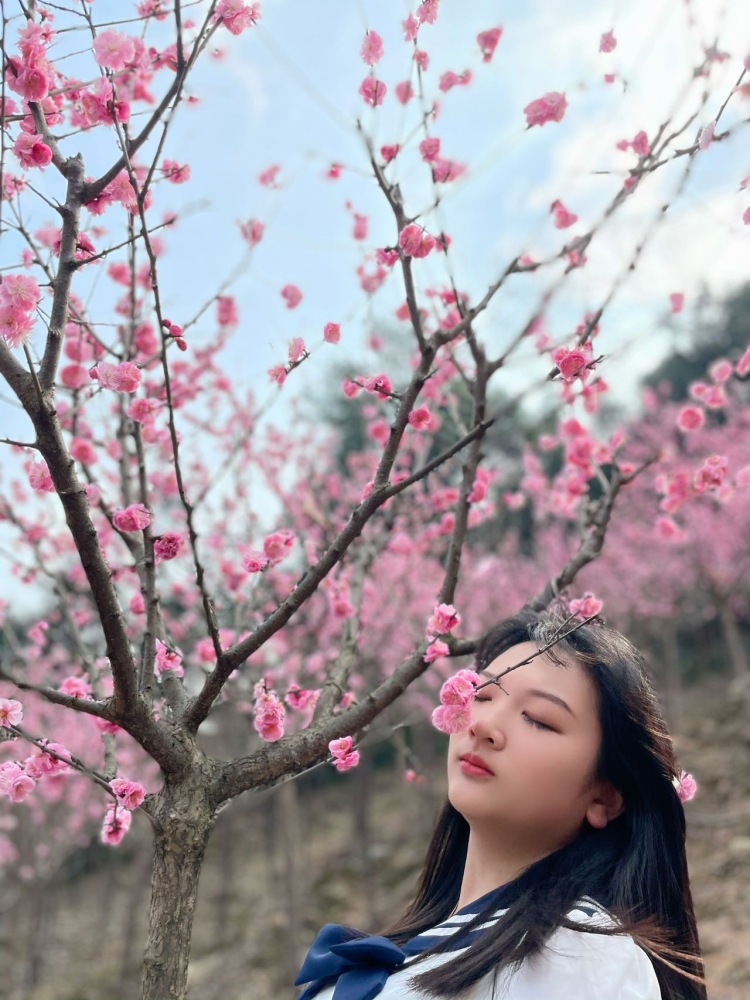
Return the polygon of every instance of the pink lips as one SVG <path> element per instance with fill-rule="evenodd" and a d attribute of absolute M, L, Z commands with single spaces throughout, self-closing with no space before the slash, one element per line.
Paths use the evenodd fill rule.
<path fill-rule="evenodd" d="M 461 767 L 465 773 L 477 776 L 492 776 L 494 773 L 485 763 L 480 757 L 471 753 L 461 755 L 460 761 Z"/>

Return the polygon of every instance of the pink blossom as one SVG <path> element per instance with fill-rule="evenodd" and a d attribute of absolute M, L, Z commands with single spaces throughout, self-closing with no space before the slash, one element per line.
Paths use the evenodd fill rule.
<path fill-rule="evenodd" d="M 0 698 L 0 728 L 6 728 L 10 726 L 18 727 L 21 723 L 23 718 L 23 707 L 19 701 L 12 699 Z"/>
<path fill-rule="evenodd" d="M 263 546 L 263 550 L 268 559 L 271 566 L 275 565 L 284 559 L 294 544 L 296 537 L 294 533 L 287 529 L 281 529 L 270 534 L 264 539 Z"/>
<path fill-rule="evenodd" d="M 430 428 L 433 419 L 432 414 L 427 406 L 420 406 L 411 411 L 408 416 L 408 421 L 411 426 L 418 430 L 425 430 Z"/>
<path fill-rule="evenodd" d="M 434 727 L 447 734 L 454 734 L 465 730 L 471 723 L 471 711 L 469 705 L 441 705 L 433 710 L 431 720 Z"/>
<path fill-rule="evenodd" d="M 361 58 L 368 65 L 373 66 L 382 58 L 384 50 L 382 37 L 375 31 L 369 30 L 365 33 L 360 52 Z"/>
<path fill-rule="evenodd" d="M 364 98 L 365 102 L 374 107 L 378 106 L 382 104 L 387 90 L 386 86 L 383 82 L 379 81 L 373 76 L 368 76 L 363 81 L 359 88 L 358 93 Z"/>
<path fill-rule="evenodd" d="M 383 160 L 387 163 L 394 159 L 401 147 L 397 144 L 387 144 L 382 146 L 380 152 Z"/>
<path fill-rule="evenodd" d="M 692 775 L 682 770 L 679 776 L 673 779 L 673 785 L 677 793 L 680 802 L 684 803 L 691 800 L 695 796 L 697 789 L 697 783 Z"/>
<path fill-rule="evenodd" d="M 424 662 L 430 663 L 440 657 L 447 656 L 450 651 L 449 647 L 444 641 L 437 639 L 432 639 L 428 645 L 423 658 Z"/>
<path fill-rule="evenodd" d="M 288 373 L 285 365 L 279 364 L 268 370 L 268 374 L 271 380 L 275 382 L 280 386 L 284 384 Z"/>
<path fill-rule="evenodd" d="M 335 344 L 340 342 L 340 327 L 338 323 L 329 322 L 324 325 L 323 336 L 325 342 Z"/>
<path fill-rule="evenodd" d="M 413 223 L 404 227 L 399 236 L 399 244 L 405 256 L 419 258 L 426 257 L 435 246 L 435 239 L 418 225 Z"/>
<path fill-rule="evenodd" d="M 683 292 L 676 292 L 669 295 L 670 307 L 672 313 L 677 314 L 681 312 L 684 306 L 685 297 Z"/>
<path fill-rule="evenodd" d="M 42 168 L 51 162 L 52 156 L 52 150 L 45 144 L 40 136 L 22 131 L 14 142 L 12 149 L 22 166 L 26 168 Z"/>
<path fill-rule="evenodd" d="M 563 348 L 559 348 L 553 352 L 553 359 L 559 370 L 563 380 L 568 383 L 572 382 L 577 378 L 583 378 L 587 372 L 587 365 L 589 360 L 585 354 L 580 350 L 576 349 L 570 350 Z"/>
<path fill-rule="evenodd" d="M 613 52 L 617 45 L 617 41 L 612 30 L 609 30 L 601 35 L 599 47 L 599 51 L 605 53 Z"/>
<path fill-rule="evenodd" d="M 42 747 L 38 748 L 33 755 L 24 762 L 25 771 L 36 780 L 43 776 L 57 774 L 68 770 L 71 757 L 70 752 L 61 744 L 45 740 Z"/>
<path fill-rule="evenodd" d="M 475 694 L 476 687 L 481 681 L 481 677 L 473 670 L 461 670 L 444 682 L 440 692 L 440 703 L 446 706 L 465 705 L 469 703 Z"/>
<path fill-rule="evenodd" d="M 542 97 L 531 102 L 523 109 L 526 117 L 527 127 L 532 127 L 536 125 L 543 125 L 549 122 L 561 122 L 567 108 L 567 100 L 564 94 L 560 92 L 548 92 Z"/>
<path fill-rule="evenodd" d="M 0 301 L 2 305 L 28 312 L 36 308 L 41 298 L 41 292 L 37 283 L 32 277 L 22 274 L 9 274 L 4 276 L 0 285 Z"/>
<path fill-rule="evenodd" d="M 429 55 L 426 51 L 415 49 L 414 56 L 414 60 L 416 64 L 421 71 L 426 71 L 429 66 Z"/>
<path fill-rule="evenodd" d="M 647 135 L 644 130 L 640 130 L 635 136 L 631 144 L 634 151 L 639 157 L 647 156 L 650 152 L 650 148 Z"/>
<path fill-rule="evenodd" d="M 667 541 L 673 541 L 675 542 L 682 541 L 686 538 L 686 534 L 672 518 L 662 515 L 657 518 L 656 525 L 656 532 L 659 537 Z"/>
<path fill-rule="evenodd" d="M 255 25 L 261 17 L 260 3 L 245 4 L 242 0 L 218 0 L 212 20 L 216 22 L 220 21 L 233 35 L 237 36 L 251 25 Z"/>
<path fill-rule="evenodd" d="M 718 488 L 722 485 L 727 471 L 728 461 L 727 456 L 717 455 L 715 454 L 708 457 L 703 464 L 698 470 L 695 475 L 693 483 L 695 490 L 699 493 Z"/>
<path fill-rule="evenodd" d="M 7 795 L 14 802 L 22 802 L 35 787 L 35 780 L 29 776 L 21 766 L 15 762 L 6 762 L 0 766 L 0 791 Z"/>
<path fill-rule="evenodd" d="M 688 405 L 681 409 L 677 419 L 677 427 L 683 431 L 688 432 L 696 430 L 702 427 L 705 422 L 705 411 L 701 408 L 696 406 Z"/>
<path fill-rule="evenodd" d="M 428 622 L 426 635 L 430 637 L 437 634 L 443 634 L 451 631 L 461 622 L 461 617 L 453 605 L 443 603 L 434 605 L 433 613 Z"/>
<path fill-rule="evenodd" d="M 366 240 L 368 233 L 368 217 L 358 213 L 354 213 L 353 239 L 358 240 Z"/>
<path fill-rule="evenodd" d="M 735 373 L 740 377 L 744 377 L 750 370 L 750 345 L 745 351 L 735 366 Z"/>
<path fill-rule="evenodd" d="M 744 212 L 742 216 L 742 220 L 745 225 L 750 225 L 750 206 Z"/>
<path fill-rule="evenodd" d="M 285 707 L 274 692 L 262 692 L 255 701 L 255 714 L 254 727 L 264 741 L 269 742 L 275 742 L 282 738 L 284 734 Z"/>
<path fill-rule="evenodd" d="M 712 364 L 709 369 L 709 374 L 714 383 L 719 384 L 725 383 L 731 376 L 733 369 L 732 364 L 726 359 L 719 359 Z"/>
<path fill-rule="evenodd" d="M 186 164 L 181 166 L 176 161 L 164 159 L 162 163 L 161 168 L 166 180 L 175 184 L 181 184 L 187 182 L 190 178 L 190 166 Z"/>
<path fill-rule="evenodd" d="M 750 464 L 738 470 L 735 480 L 735 485 L 739 488 L 743 488 L 750 487 Z"/>
<path fill-rule="evenodd" d="M 141 383 L 141 369 L 135 364 L 127 361 L 116 364 L 105 361 L 101 361 L 89 371 L 89 377 L 99 382 L 100 386 L 120 392 L 130 393 L 135 391 Z"/>
<path fill-rule="evenodd" d="M 107 810 L 101 831 L 100 838 L 103 843 L 112 846 L 118 845 L 129 830 L 132 820 L 132 816 L 131 812 L 121 806 L 113 805 Z"/>
<path fill-rule="evenodd" d="M 575 599 L 570 602 L 570 613 L 584 619 L 598 615 L 603 606 L 603 602 L 595 597 L 591 592 L 586 592 L 582 599 Z"/>
<path fill-rule="evenodd" d="M 503 31 L 500 26 L 480 32 L 477 36 L 477 42 L 482 53 L 483 62 L 487 63 L 491 61 Z"/>
<path fill-rule="evenodd" d="M 264 186 L 278 188 L 277 178 L 281 168 L 279 164 L 273 164 L 258 174 L 258 182 Z"/>
<path fill-rule="evenodd" d="M 408 42 L 416 39 L 418 31 L 419 23 L 414 15 L 411 12 L 402 23 L 402 27 L 404 31 L 404 40 Z"/>
<path fill-rule="evenodd" d="M 62 693 L 72 697 L 85 700 L 91 698 L 92 689 L 91 684 L 83 678 L 78 676 L 70 676 L 63 680 L 58 689 Z"/>
<path fill-rule="evenodd" d="M 38 492 L 55 492 L 54 484 L 46 462 L 39 460 L 30 463 L 28 467 L 28 477 L 31 488 Z"/>
<path fill-rule="evenodd" d="M 392 385 L 388 376 L 384 374 L 379 374 L 362 380 L 364 389 L 369 392 L 376 394 L 379 398 L 383 399 L 387 398 L 392 392 Z"/>
<path fill-rule="evenodd" d="M 420 24 L 425 23 L 434 24 L 437 18 L 438 12 L 439 0 L 422 0 L 416 11 L 416 16 L 417 20 Z"/>
<path fill-rule="evenodd" d="M 93 464 L 97 459 L 96 451 L 93 445 L 90 441 L 79 438 L 74 438 L 70 444 L 70 453 L 73 458 L 83 464 Z"/>
<path fill-rule="evenodd" d="M 413 86 L 409 80 L 398 82 L 395 87 L 395 93 L 398 101 L 403 105 L 407 104 L 414 96 Z M 387 162 L 395 156 L 400 146 L 394 146 L 383 146 L 380 150 Z M 386 155 L 385 150 L 393 151 L 391 155 Z"/>
<path fill-rule="evenodd" d="M 434 161 L 440 152 L 441 140 L 436 137 L 428 137 L 420 142 L 419 149 L 422 159 L 427 162 Z"/>
<path fill-rule="evenodd" d="M 288 349 L 288 356 L 290 363 L 294 364 L 302 360 L 307 353 L 305 344 L 303 339 L 299 337 L 295 337 L 289 342 Z"/>
<path fill-rule="evenodd" d="M 286 284 L 281 291 L 281 295 L 285 302 L 287 308 L 292 309 L 297 307 L 303 298 L 301 290 L 295 284 Z"/>
<path fill-rule="evenodd" d="M 555 227 L 560 229 L 567 228 L 572 225 L 578 220 L 578 216 L 567 209 L 560 200 L 555 200 L 552 204 L 550 209 L 553 215 L 553 223 Z"/>
<path fill-rule="evenodd" d="M 145 799 L 145 790 L 142 785 L 135 781 L 122 778 L 116 778 L 110 781 L 110 786 L 123 807 L 128 810 L 133 810 L 139 807 Z"/>
<path fill-rule="evenodd" d="M 241 235 L 249 245 L 251 247 L 255 246 L 262 238 L 265 226 L 262 222 L 256 219 L 250 219 L 246 221 L 238 223 Z"/>
<path fill-rule="evenodd" d="M 16 349 L 24 345 L 28 342 L 34 323 L 34 318 L 29 314 L 14 306 L 0 304 L 0 335 L 11 348 Z"/>
<path fill-rule="evenodd" d="M 157 560 L 162 561 L 167 561 L 175 558 L 180 552 L 184 544 L 185 539 L 182 534 L 172 531 L 167 531 L 154 540 L 154 553 Z"/>
<path fill-rule="evenodd" d="M 162 406 L 158 400 L 151 398 L 138 397 L 132 400 L 129 405 L 127 411 L 128 415 L 133 421 L 138 422 L 149 421 L 155 412 Z"/>
<path fill-rule="evenodd" d="M 184 669 L 182 666 L 182 655 L 179 649 L 172 649 L 165 645 L 161 640 L 156 639 L 156 651 L 155 664 L 156 668 L 159 673 L 172 673 L 179 677 L 184 677 Z"/>
<path fill-rule="evenodd" d="M 243 557 L 243 567 L 250 573 L 258 573 L 265 569 L 269 564 L 269 559 L 265 552 L 257 550 L 249 550 Z"/>
<path fill-rule="evenodd" d="M 107 29 L 98 34 L 93 43 L 93 50 L 96 61 L 101 66 L 116 71 L 123 71 L 128 64 L 133 62 L 135 55 L 135 40 L 130 36 L 112 29 Z"/>
<path fill-rule="evenodd" d="M 713 141 L 715 132 L 716 122 L 711 122 L 700 129 L 698 137 L 698 145 L 701 150 L 705 150 L 710 146 Z"/>
<path fill-rule="evenodd" d="M 145 529 L 151 522 L 151 515 L 147 507 L 140 503 L 134 503 L 123 509 L 115 511 L 113 515 L 113 521 L 115 528 L 123 532 L 133 532 Z"/>
<path fill-rule="evenodd" d="M 330 741 L 327 747 L 333 758 L 332 764 L 341 772 L 348 770 L 356 766 L 359 761 L 359 751 L 353 749 L 353 739 L 350 735 L 339 739 Z"/>

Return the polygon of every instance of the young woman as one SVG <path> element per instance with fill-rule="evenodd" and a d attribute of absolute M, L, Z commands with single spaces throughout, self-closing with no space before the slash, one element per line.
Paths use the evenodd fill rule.
<path fill-rule="evenodd" d="M 295 982 L 309 984 L 299 1000 L 411 1000 L 420 997 L 513 1000 L 705 1000 L 706 993 L 685 855 L 685 816 L 674 783 L 677 773 L 672 746 L 640 654 L 622 635 L 596 621 L 580 626 L 538 656 L 538 650 L 572 627 L 555 615 L 528 613 L 507 620 L 487 633 L 479 645 L 476 668 L 482 679 L 471 706 L 471 725 L 451 736 L 448 754 L 448 800 L 438 818 L 414 899 L 400 920 L 379 935 L 368 936 L 340 925 L 325 925 L 313 944 Z M 533 655 L 534 659 L 494 681 L 497 675 Z"/>

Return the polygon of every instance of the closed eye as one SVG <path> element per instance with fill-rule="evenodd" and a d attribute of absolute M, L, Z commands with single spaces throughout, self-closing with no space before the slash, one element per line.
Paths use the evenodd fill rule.
<path fill-rule="evenodd" d="M 527 722 L 529 724 L 541 730 L 554 731 L 553 727 L 539 721 L 530 716 L 525 712 L 523 712 L 522 715 Z"/>

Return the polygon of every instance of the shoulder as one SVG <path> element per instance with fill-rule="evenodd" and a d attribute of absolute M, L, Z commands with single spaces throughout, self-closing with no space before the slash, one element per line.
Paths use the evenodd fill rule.
<path fill-rule="evenodd" d="M 661 991 L 649 956 L 626 934 L 609 935 L 586 931 L 587 925 L 616 928 L 617 922 L 607 911 L 593 900 L 585 899 L 566 915 L 571 922 L 581 926 L 581 930 L 561 927 L 554 932 L 540 954 L 526 961 L 514 971 L 498 976 L 496 985 L 489 976 L 471 996 L 471 1000 L 580 1000 L 661 1000 Z"/>
<path fill-rule="evenodd" d="M 617 928 L 617 921 L 601 906 L 591 899 L 582 899 L 567 916 L 570 921 L 581 926 L 581 930 L 562 927 L 555 931 L 540 955 L 519 971 L 519 979 L 526 978 L 531 991 L 518 992 L 518 1000 L 543 994 L 551 1000 L 661 1000 L 661 992 L 651 960 L 628 934 L 601 934 L 589 931 L 587 927 Z"/>

